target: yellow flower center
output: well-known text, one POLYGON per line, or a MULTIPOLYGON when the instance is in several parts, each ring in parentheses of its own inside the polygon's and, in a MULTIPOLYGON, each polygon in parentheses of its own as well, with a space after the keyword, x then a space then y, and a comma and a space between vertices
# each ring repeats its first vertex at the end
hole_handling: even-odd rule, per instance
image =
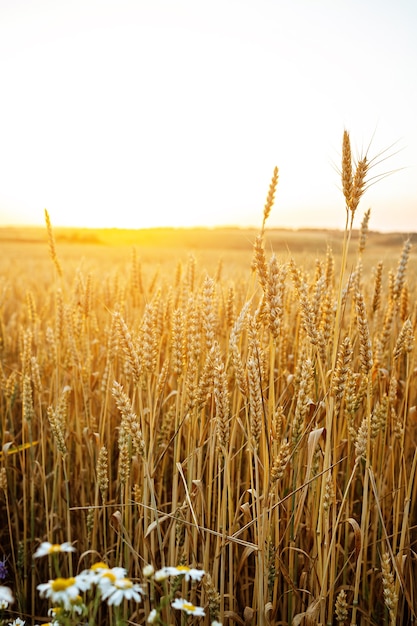
POLYGON ((52 590, 55 592, 64 591, 68 589, 70 587, 75 584, 75 580, 74 576, 69 578, 58 578, 53 581, 51 585, 52 590))
POLYGON ((91 566, 91 570, 94 571, 104 569, 108 569, 108 565, 102 562, 98 562, 91 566))
POLYGON ((52 607, 48 613, 48 615, 53 615, 51 616, 56 617, 63 611, 62 607, 52 607))
POLYGON ((117 579, 117 578, 110 570, 103 573, 102 577, 105 578, 107 578, 114 584, 117 579))
POLYGON ((80 605, 82 603, 82 599, 80 595, 77 595, 77 596, 71 599, 71 604, 74 606, 80 605))
POLYGON ((196 608, 193 604, 188 603, 184 603, 183 606, 184 609, 188 611, 194 612, 196 608))
POLYGON ((190 568, 188 566, 180 565, 179 567, 178 565, 176 569, 179 571, 183 571, 185 572, 190 571, 190 568))
POLYGON ((133 585, 132 581, 126 578, 123 578, 116 581, 115 586, 120 589, 128 589, 133 587, 133 585))
POLYGON ((56 553, 61 551, 61 547, 60 544, 52 544, 49 549, 49 552, 52 553, 56 553))

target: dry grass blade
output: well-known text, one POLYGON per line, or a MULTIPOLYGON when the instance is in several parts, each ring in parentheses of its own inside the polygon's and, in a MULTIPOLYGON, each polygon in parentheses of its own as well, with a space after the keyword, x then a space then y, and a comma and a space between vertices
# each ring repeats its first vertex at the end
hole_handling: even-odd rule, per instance
POLYGON ((358 523, 354 518, 351 517, 346 520, 352 527, 354 535, 354 546, 355 560, 357 560, 361 551, 362 543, 362 536, 360 527, 358 523))
POLYGON ((292 626, 300 626, 301 623, 305 626, 315 626, 317 623, 317 619, 319 614, 320 608, 321 599, 319 598, 312 601, 308 606, 307 610, 294 616, 292 622, 292 626))

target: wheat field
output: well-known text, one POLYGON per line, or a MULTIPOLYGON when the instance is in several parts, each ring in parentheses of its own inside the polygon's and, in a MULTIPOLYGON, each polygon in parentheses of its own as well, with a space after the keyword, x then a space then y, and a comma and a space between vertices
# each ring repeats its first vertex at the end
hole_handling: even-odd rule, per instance
POLYGON ((367 248, 372 238, 367 210, 357 231, 352 229, 368 172, 366 158, 353 163, 346 134, 343 147, 341 213, 346 210, 346 228, 330 245, 325 241, 294 254, 289 247, 276 248, 266 225, 278 186, 278 170, 274 171, 259 231, 247 235, 248 246, 224 252, 200 248, 192 254, 180 248, 147 248, 134 243, 116 247, 58 241, 47 211, 43 244, 5 243, 0 261, 0 398, 2 450, 0 460, 0 574, 14 596, 14 604, 3 608, 2 623, 107 624, 183 623, 256 625, 369 624, 411 624, 416 622, 416 466, 417 462, 416 259, 409 237, 399 238, 395 245, 367 248), (60 580, 71 578, 98 561, 126 569, 128 577, 144 589, 140 602, 123 601, 115 615, 105 603, 79 618, 69 609, 48 618, 49 604, 36 587, 56 574, 54 560, 32 558, 40 543, 71 544, 76 552, 58 555, 60 580), (168 594, 164 583, 147 584, 147 573, 169 566, 199 568, 205 575, 191 584, 175 577, 171 597, 187 595, 190 605, 205 613, 178 611, 164 601, 168 594))

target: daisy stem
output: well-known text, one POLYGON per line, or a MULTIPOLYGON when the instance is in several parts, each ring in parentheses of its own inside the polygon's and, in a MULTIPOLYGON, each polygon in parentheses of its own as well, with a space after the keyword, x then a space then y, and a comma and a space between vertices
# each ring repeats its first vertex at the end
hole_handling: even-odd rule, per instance
POLYGON ((121 608, 121 606, 115 606, 115 610, 116 626, 126 626, 126 623, 121 614, 122 613, 121 608))
POLYGON ((89 626, 93 626, 97 623, 96 618, 97 613, 100 602, 101 599, 100 594, 98 589, 96 589, 96 593, 95 595, 92 613, 89 620, 89 626))
POLYGON ((55 573, 55 577, 60 579, 61 575, 59 563, 59 556, 57 553, 53 553, 52 555, 53 565, 55 573))
MULTIPOLYGON (((64 455, 62 455, 62 463, 64 475, 64 480, 66 497, 67 505, 66 511, 67 523, 67 533, 68 541, 71 542, 71 531, 70 508, 70 494, 68 474, 67 470, 66 459, 64 455)), ((71 576, 73 575, 72 558, 69 558, 69 575, 71 576)))

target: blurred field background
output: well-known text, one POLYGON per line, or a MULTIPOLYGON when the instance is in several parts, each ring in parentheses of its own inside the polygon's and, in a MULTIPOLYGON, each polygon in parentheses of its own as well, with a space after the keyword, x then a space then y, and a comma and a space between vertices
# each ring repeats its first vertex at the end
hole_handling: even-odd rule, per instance
MULTIPOLYGON (((247 271, 247 263, 251 257, 254 241, 258 233, 257 229, 223 228, 159 228, 138 230, 118 229, 77 229, 56 227, 53 232, 62 259, 84 259, 94 266, 98 260, 105 267, 108 262, 126 262, 132 249, 136 249, 137 254, 144 263, 160 263, 184 260, 189 253, 195 254, 212 268, 222 259, 240 264, 243 271, 247 271)), ((266 236, 266 246, 283 260, 292 256, 299 261, 306 259, 313 260, 326 253, 327 247, 331 248, 337 262, 343 243, 343 230, 285 229, 268 229, 266 236)), ((3 250, 2 262, 7 264, 10 260, 31 263, 38 259, 48 262, 48 256, 44 251, 49 242, 45 228, 31 227, 2 227, 0 231, 0 244, 3 250)), ((417 233, 382 233, 369 230, 367 237, 367 252, 368 264, 381 260, 390 261, 408 237, 413 244, 417 239, 417 233)), ((357 253, 353 243, 358 240, 360 230, 352 231, 351 258, 357 253)))

